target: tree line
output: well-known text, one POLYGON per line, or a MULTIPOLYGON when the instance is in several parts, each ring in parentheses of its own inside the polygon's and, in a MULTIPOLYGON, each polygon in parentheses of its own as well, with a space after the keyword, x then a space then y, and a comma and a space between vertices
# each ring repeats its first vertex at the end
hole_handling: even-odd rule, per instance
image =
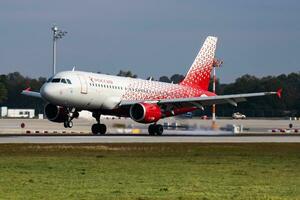
MULTIPOLYGON (((283 90, 281 99, 274 96, 260 97, 255 97, 250 99, 246 102, 239 103, 237 107, 228 104, 224 105, 217 105, 217 116, 231 116, 233 112, 237 112, 238 111, 250 117, 271 117, 294 116, 300 116, 300 72, 296 73, 284 74, 277 76, 268 76, 260 78, 247 74, 238 78, 232 83, 227 84, 221 83, 217 79, 216 86, 216 93, 219 95, 228 94, 247 93, 269 91, 276 91, 281 87, 283 90)), ((26 96, 20 94, 22 90, 29 87, 34 91, 39 91, 40 87, 46 82, 46 78, 42 77, 36 79, 23 76, 18 72, 12 72, 14 73, 4 74, 0 75, 0 106, 7 106, 10 108, 35 108, 37 113, 43 113, 43 108, 44 104, 43 100, 26 96)), ((167 76, 160 76, 157 80, 164 82, 172 83, 176 84, 183 80, 184 76, 180 74, 175 74, 169 77, 167 76)), ((124 71, 122 70, 116 75, 137 78, 137 75, 129 71, 124 71)), ((195 115, 211 115, 211 110, 208 106, 204 111, 199 110, 195 112, 195 115)), ((210 91, 212 88, 212 79, 210 82, 210 91)))

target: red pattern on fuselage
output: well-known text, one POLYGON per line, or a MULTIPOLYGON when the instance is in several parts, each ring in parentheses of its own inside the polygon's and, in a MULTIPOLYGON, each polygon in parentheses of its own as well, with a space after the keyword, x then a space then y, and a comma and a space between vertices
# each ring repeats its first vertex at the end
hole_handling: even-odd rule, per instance
POLYGON ((204 90, 200 88, 194 88, 192 87, 175 84, 163 83, 155 81, 135 80, 133 80, 126 89, 126 91, 122 97, 122 100, 150 100, 169 99, 184 98, 199 97, 203 95, 208 96, 214 96, 215 94, 211 92, 204 90))

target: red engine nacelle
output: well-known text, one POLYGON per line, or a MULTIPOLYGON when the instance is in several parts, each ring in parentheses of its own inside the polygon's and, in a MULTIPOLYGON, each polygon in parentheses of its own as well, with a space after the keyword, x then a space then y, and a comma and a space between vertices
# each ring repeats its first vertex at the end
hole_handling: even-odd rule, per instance
POLYGON ((44 112, 48 120, 55 122, 65 122, 68 117, 68 113, 66 109, 66 108, 54 105, 49 103, 49 104, 46 105, 44 109, 44 112))
POLYGON ((132 119, 138 122, 143 123, 150 123, 158 121, 162 116, 162 114, 161 110, 159 106, 155 104, 143 103, 136 103, 130 107, 130 115, 132 119))

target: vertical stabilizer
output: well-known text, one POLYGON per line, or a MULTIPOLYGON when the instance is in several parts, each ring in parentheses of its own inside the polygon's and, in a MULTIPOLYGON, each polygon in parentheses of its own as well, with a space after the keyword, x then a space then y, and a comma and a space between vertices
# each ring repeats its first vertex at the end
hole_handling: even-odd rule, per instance
POLYGON ((209 90, 208 89, 210 78, 210 76, 213 65, 216 47, 217 41, 217 37, 208 36, 189 70, 185 78, 180 84, 183 85, 193 87, 197 87, 205 90, 209 90))

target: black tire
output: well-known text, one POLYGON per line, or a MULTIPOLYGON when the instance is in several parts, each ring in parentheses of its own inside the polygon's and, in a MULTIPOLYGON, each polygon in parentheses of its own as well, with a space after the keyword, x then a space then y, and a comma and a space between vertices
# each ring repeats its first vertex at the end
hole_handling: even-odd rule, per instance
POLYGON ((73 122, 72 121, 68 121, 67 123, 67 127, 70 128, 74 127, 73 126, 73 122))
POLYGON ((105 124, 99 124, 99 129, 98 129, 100 133, 101 135, 102 133, 102 135, 106 133, 107 129, 105 124))
POLYGON ((64 121, 63 125, 64 123, 64 128, 68 128, 67 121, 64 121))
POLYGON ((67 128, 72 128, 73 126, 73 122, 71 121, 64 121, 64 127, 67 128))
POLYGON ((155 126, 155 131, 157 135, 161 136, 163 134, 163 130, 164 130, 162 125, 158 124, 156 125, 155 126))
POLYGON ((156 125, 152 124, 150 126, 149 124, 148 131, 149 135, 154 136, 156 132, 155 131, 155 126, 156 125))
POLYGON ((93 124, 91 128, 92 133, 95 135, 97 135, 99 131, 97 130, 99 130, 98 125, 99 124, 93 124))

